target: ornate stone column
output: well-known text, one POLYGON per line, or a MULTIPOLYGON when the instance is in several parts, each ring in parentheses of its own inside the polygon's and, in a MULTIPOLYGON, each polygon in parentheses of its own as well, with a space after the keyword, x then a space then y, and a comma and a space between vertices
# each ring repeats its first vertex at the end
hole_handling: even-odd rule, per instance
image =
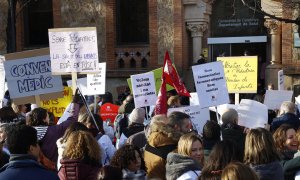
POLYGON ((193 64, 195 64, 199 58, 200 53, 201 55, 202 47, 202 41, 203 33, 208 27, 208 23, 206 22, 188 22, 187 24, 187 28, 190 32, 191 30, 191 36, 193 40, 193 64))
POLYGON ((281 43, 281 22, 277 20, 271 19, 266 19, 264 24, 268 29, 268 31, 271 36, 271 64, 266 67, 266 86, 270 83, 272 83, 274 85, 275 89, 278 89, 278 71, 282 69, 281 50, 282 52, 281 43))

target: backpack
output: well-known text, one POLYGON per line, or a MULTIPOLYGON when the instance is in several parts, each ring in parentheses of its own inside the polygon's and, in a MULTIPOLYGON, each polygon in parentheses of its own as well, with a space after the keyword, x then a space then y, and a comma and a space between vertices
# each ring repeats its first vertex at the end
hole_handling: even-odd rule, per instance
POLYGON ((118 139, 120 139, 121 136, 124 131, 128 126, 128 115, 126 114, 119 114, 116 116, 114 129, 115 131, 115 137, 118 139))

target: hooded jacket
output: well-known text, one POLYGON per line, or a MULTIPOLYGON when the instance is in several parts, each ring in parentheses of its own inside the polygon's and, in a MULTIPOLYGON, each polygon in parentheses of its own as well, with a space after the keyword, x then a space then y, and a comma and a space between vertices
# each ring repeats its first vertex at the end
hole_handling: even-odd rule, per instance
POLYGON ((56 173, 51 171, 47 170, 38 163, 36 158, 33 156, 26 154, 17 154, 19 155, 13 154, 12 153, 9 163, 8 163, 0 169, 0 179, 7 180, 19 180, 17 179, 26 180, 57 180, 59 179, 56 173))
POLYGON ((97 180, 97 177, 100 170, 101 166, 92 165, 86 164, 79 160, 67 160, 63 159, 59 162, 61 163, 61 167, 59 170, 58 175, 60 179, 61 180, 71 180, 69 179, 76 180, 97 180))
POLYGON ((169 180, 173 180, 177 179, 184 174, 190 171, 194 171, 195 176, 199 175, 195 172, 197 171, 198 172, 201 170, 200 165, 199 163, 188 156, 186 156, 176 153, 169 153, 167 157, 166 170, 166 179, 169 180))
POLYGON ((284 180, 283 169, 279 161, 275 161, 267 164, 255 165, 250 165, 250 166, 258 175, 260 180, 284 180))
MULTIPOLYGON (((156 122, 158 123, 153 123, 151 126, 151 134, 149 135, 148 142, 149 145, 155 148, 157 148, 168 145, 175 145, 177 146, 178 141, 182 134, 182 133, 169 126, 162 123, 156 122)), ((145 164, 147 169, 148 179, 155 178, 165 179, 166 175, 166 170, 165 168, 166 160, 159 156, 150 152, 145 149, 144 156, 145 164)))

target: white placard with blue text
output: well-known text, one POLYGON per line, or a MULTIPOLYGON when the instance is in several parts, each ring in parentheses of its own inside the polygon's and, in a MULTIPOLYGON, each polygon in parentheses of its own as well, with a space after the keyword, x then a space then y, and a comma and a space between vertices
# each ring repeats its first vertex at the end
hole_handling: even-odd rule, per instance
POLYGON ((281 71, 278 71, 278 90, 284 90, 284 75, 283 70, 279 70, 281 71))
POLYGON ((51 71, 51 63, 49 55, 45 55, 43 56, 39 56, 33 57, 14 60, 6 61, 4 63, 5 73, 8 85, 8 89, 10 90, 10 98, 18 98, 38 95, 51 93, 63 91, 61 76, 52 76, 51 71))
POLYGON ((99 73, 95 74, 87 74, 87 85, 88 95, 105 94, 105 87, 106 69, 106 63, 99 63, 99 73))
POLYGON ((135 106, 135 108, 148 106, 155 105, 157 99, 155 85, 154 77, 154 73, 153 72, 149 72, 147 73, 135 75, 131 75, 131 79, 132 85, 133 94, 135 106))
POLYGON ((197 129, 198 133, 201 134, 203 130, 203 127, 208 120, 210 120, 210 115, 209 110, 210 109, 206 108, 201 109, 200 106, 187 106, 185 107, 173 108, 169 108, 168 111, 168 115, 172 112, 176 111, 183 112, 189 115, 191 120, 193 124, 193 127, 197 129))
POLYGON ((51 66, 53 74, 67 74, 71 72, 89 73, 93 73, 98 72, 98 49, 96 27, 88 27, 86 28, 69 28, 53 29, 49 29, 49 36, 50 56, 52 61, 51 66))
POLYGON ((211 62, 213 63, 208 63, 200 65, 192 66, 193 74, 195 85, 199 100, 200 107, 202 108, 220 105, 223 104, 229 103, 229 98, 228 91, 224 74, 223 62, 211 62))

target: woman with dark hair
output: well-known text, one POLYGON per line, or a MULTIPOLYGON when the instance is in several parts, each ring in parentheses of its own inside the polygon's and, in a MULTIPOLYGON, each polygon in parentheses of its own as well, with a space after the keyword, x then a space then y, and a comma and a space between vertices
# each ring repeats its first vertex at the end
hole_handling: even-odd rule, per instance
POLYGON ((123 176, 122 171, 119 167, 111 166, 112 165, 107 165, 103 167, 102 167, 98 175, 98 180, 122 180, 123 176))
POLYGON ((132 145, 125 145, 116 151, 116 152, 111 161, 110 165, 113 166, 118 167, 122 169, 123 177, 123 179, 137 179, 141 180, 146 179, 145 164, 144 160, 140 151, 136 146, 132 145))
POLYGON ((274 180, 272 179, 280 180, 284 180, 282 167, 280 164, 280 158, 277 150, 274 144, 275 144, 272 136, 270 132, 263 128, 258 128, 256 129, 251 129, 249 133, 246 136, 245 148, 244 157, 244 163, 252 168, 258 175, 261 180, 274 180))
POLYGON ((295 153, 297 152, 299 143, 296 137, 296 128, 288 124, 283 124, 274 132, 273 137, 273 138, 275 142, 275 146, 277 149, 280 155, 282 160, 289 160, 293 158, 295 153))
POLYGON ((242 161, 242 157, 240 153, 238 148, 234 142, 230 140, 226 140, 216 143, 211 152, 207 161, 202 169, 200 179, 203 180, 220 180, 222 172, 226 165, 230 163, 230 162, 237 161, 241 162, 242 161))
POLYGON ((94 137, 88 132, 79 130, 79 131, 72 132, 66 142, 65 149, 63 153, 61 163, 61 167, 58 174, 61 180, 66 180, 70 179, 83 180, 87 179, 90 180, 96 180, 101 167, 101 158, 100 154, 101 154, 100 149, 94 137))
POLYGON ((58 152, 58 156, 57 169, 59 170, 61 166, 60 161, 62 159, 62 155, 64 151, 66 144, 66 143, 68 139, 71 134, 71 133, 81 130, 79 131, 84 131, 88 132, 88 128, 83 124, 79 122, 74 122, 66 129, 65 133, 62 138, 58 139, 56 143, 57 144, 58 152))
POLYGON ((56 142, 58 139, 64 135, 65 131, 70 125, 72 123, 77 121, 78 119, 79 107, 78 101, 79 103, 80 97, 76 90, 76 92, 72 102, 70 106, 71 107, 69 111, 68 112, 69 116, 68 116, 67 120, 59 124, 51 126, 47 126, 49 125, 49 116, 46 109, 41 108, 37 108, 30 112, 29 117, 27 124, 34 127, 37 130, 37 134, 41 150, 46 157, 54 163, 56 164, 58 156, 58 152, 56 142))

